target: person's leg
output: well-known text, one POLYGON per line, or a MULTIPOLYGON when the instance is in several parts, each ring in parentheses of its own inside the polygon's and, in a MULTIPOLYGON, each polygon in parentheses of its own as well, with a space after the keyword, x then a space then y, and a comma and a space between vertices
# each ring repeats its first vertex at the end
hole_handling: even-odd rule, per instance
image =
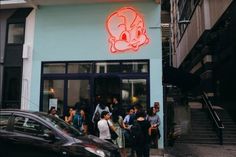
POLYGON ((143 157, 149 157, 150 153, 149 143, 148 145, 148 143, 144 145, 143 148, 143 157))
POLYGON ((136 153, 136 157, 143 157, 143 150, 140 146, 138 149, 137 147, 135 151, 136 153))
POLYGON ((126 150, 125 148, 120 148, 121 157, 127 157, 126 150))

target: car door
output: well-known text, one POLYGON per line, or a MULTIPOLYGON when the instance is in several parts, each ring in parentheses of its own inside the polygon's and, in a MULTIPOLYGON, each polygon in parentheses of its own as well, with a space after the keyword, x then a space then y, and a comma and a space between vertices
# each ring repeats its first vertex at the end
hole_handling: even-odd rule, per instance
POLYGON ((12 129, 12 133, 9 138, 12 145, 11 146, 12 153, 9 155, 20 157, 18 156, 27 157, 56 157, 61 156, 60 151, 60 137, 55 138, 54 137, 55 141, 51 140, 49 136, 50 133, 50 136, 55 133, 51 129, 35 119, 28 116, 18 115, 14 115, 14 117, 12 129))

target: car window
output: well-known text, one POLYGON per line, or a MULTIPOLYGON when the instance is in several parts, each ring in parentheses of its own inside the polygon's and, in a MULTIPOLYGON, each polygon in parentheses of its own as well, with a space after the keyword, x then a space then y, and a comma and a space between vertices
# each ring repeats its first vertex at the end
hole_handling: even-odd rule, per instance
POLYGON ((17 116, 16 116, 14 120, 14 124, 13 129, 14 127, 14 132, 18 132, 30 135, 39 136, 43 136, 45 132, 49 132, 47 131, 51 129, 48 129, 47 127, 32 119, 27 117, 17 116))
POLYGON ((49 123, 54 127, 62 131, 63 133, 73 137, 83 136, 83 133, 79 131, 70 125, 68 124, 64 121, 60 119, 55 117, 55 116, 46 115, 42 114, 38 114, 38 116, 45 120, 49 123))
POLYGON ((8 122, 11 116, 12 115, 0 115, 0 130, 6 130, 8 122))

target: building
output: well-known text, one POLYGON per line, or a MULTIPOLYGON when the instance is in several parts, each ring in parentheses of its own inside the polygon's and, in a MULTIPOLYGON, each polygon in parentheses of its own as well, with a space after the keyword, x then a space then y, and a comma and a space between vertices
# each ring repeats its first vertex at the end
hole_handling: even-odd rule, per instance
MULTIPOLYGON (((36 0, 26 1, 18 1, 18 3, 11 3, 14 1, 8 0, 6 1, 1 1, 1 25, 5 26, 0 28, 5 32, 1 37, 5 42, 1 51, 1 56, 5 56, 1 62, 3 83, 2 84, 2 108, 10 107, 31 110, 47 111, 52 106, 56 106, 61 116, 65 114, 68 107, 74 106, 77 104, 85 104, 92 115, 95 106, 95 100, 97 96, 101 96, 105 102, 109 102, 112 97, 117 97, 125 110, 129 104, 138 102, 146 108, 152 107, 155 102, 159 102, 161 109, 159 114, 162 120, 160 129, 163 135, 163 99, 162 78, 162 53, 160 20, 161 10, 161 6, 159 1, 147 0, 126 1, 122 0, 114 2, 109 0, 99 1, 54 0, 40 1, 36 0)), ((160 149, 164 147, 164 140, 162 135, 159 144, 160 149)))
POLYGON ((189 1, 181 0, 170 1, 171 5, 172 42, 172 50, 173 66, 180 69, 197 75, 201 77, 201 90, 206 92, 213 104, 220 106, 228 110, 231 114, 233 116, 236 109, 234 103, 234 90, 236 86, 235 77, 232 73, 234 72, 236 60, 235 59, 235 33, 236 29, 235 24, 236 20, 235 15, 236 6, 235 1, 231 0, 187 0, 189 1))

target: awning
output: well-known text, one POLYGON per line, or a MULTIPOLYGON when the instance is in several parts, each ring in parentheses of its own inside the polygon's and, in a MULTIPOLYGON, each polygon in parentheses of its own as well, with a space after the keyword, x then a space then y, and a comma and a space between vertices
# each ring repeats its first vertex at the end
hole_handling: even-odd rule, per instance
POLYGON ((194 74, 189 73, 177 68, 172 67, 168 66, 164 66, 163 69, 163 83, 174 85, 185 91, 188 90, 194 89, 197 85, 200 85, 200 77, 194 74))

